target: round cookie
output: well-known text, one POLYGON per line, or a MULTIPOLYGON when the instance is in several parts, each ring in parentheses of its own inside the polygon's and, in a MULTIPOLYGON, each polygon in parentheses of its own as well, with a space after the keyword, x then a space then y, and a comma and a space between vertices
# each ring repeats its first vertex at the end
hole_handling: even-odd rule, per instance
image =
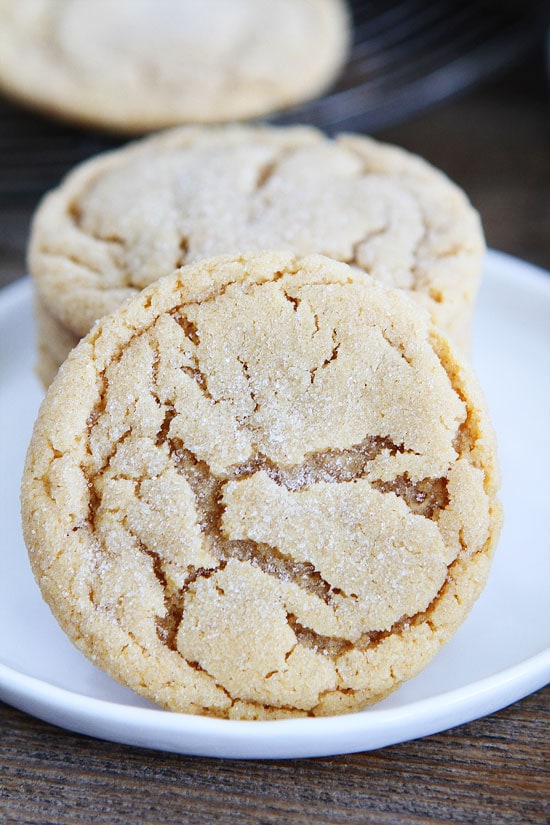
POLYGON ((127 133, 147 131, 181 123, 226 121, 264 115, 304 101, 321 93, 334 79, 344 63, 349 43, 349 24, 346 4, 339 0, 133 0, 0 0, 0 86, 14 97, 51 113, 80 123, 127 133))
POLYGON ((162 279, 96 325, 70 354, 47 393, 29 447, 22 487, 23 527, 33 569, 47 603, 76 645, 110 675, 168 709, 233 718, 271 718, 290 715, 322 715, 352 711, 382 698, 425 665, 462 622, 485 583, 501 519, 494 439, 477 383, 421 308, 403 293, 356 274, 350 266, 319 256, 296 258, 289 252, 203 260, 162 279))
POLYGON ((236 254, 252 250, 286 248, 300 254, 321 253, 351 264, 389 285, 406 289, 432 313, 433 320, 466 350, 468 346, 470 319, 480 276, 484 244, 478 216, 461 191, 439 172, 415 156, 361 136, 344 135, 332 140, 315 129, 230 126, 219 128, 185 127, 143 140, 121 150, 99 156, 76 169, 59 188, 46 197, 35 216, 30 239, 29 266, 42 301, 62 324, 79 336, 86 334, 96 319, 114 310, 123 300, 180 265, 220 254, 236 254))

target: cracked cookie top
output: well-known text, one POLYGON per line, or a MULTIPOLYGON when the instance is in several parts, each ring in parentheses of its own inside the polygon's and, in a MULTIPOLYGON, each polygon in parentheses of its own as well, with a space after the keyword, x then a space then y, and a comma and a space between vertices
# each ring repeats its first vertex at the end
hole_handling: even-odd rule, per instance
POLYGON ((27 102, 74 121, 127 133, 147 131, 186 122, 219 122, 263 115, 314 97, 333 81, 347 55, 349 36, 347 5, 342 0, 135 0, 0 0, 0 84, 9 92, 27 102))
POLYGON ((231 126, 220 128, 183 128, 146 139, 83 164, 45 199, 34 220, 28 264, 43 302, 69 329, 81 336, 87 333, 96 319, 115 309, 125 298, 177 267, 209 256, 267 249, 289 249, 298 254, 320 253, 350 264, 389 285, 408 290, 454 340, 467 349, 470 317, 479 280, 484 244, 478 217, 462 192, 443 175, 417 157, 362 136, 343 135, 331 141, 315 129, 231 126))
POLYGON ((463 620, 484 583, 501 514, 495 497, 498 480, 493 437, 476 382, 423 311, 405 294, 358 275, 352 267, 321 256, 298 258, 288 252, 210 259, 182 269, 150 286, 111 316, 99 322, 70 355, 47 394, 29 448, 22 493, 24 531, 34 571, 44 595, 64 629, 93 661, 136 691, 173 710, 242 718, 335 713, 356 709, 378 699, 420 670, 463 620))

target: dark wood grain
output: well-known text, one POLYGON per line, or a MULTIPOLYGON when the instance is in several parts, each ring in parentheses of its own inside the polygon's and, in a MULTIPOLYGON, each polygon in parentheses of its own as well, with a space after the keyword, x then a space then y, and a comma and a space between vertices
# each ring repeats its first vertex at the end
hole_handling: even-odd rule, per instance
POLYGON ((482 823, 520 825, 550 822, 550 746, 549 742, 550 688, 545 689, 500 712, 438 735, 373 752, 331 758, 266 762, 205 759, 134 749, 68 733, 0 704, 0 725, 3 732, 0 766, 0 821, 32 824, 107 823, 111 825, 130 823, 177 825, 183 822, 205 825, 212 823, 302 823, 306 825, 327 825, 365 823, 482 823))
MULTIPOLYGON (((370 823, 409 825, 420 823, 488 823, 492 825, 550 824, 549 688, 494 715, 431 737, 372 752, 332 758, 268 762, 251 762, 192 758, 126 747, 65 732, 0 703, 0 825, 68 825, 74 823, 166 825, 225 823, 279 825, 294 823, 326 825, 370 823)), ((528 64, 495 83, 442 106, 406 124, 377 135, 423 155, 451 175, 469 193, 483 217, 489 244, 550 269, 550 142, 548 95, 543 57, 539 54, 528 64)), ((25 272, 24 253, 29 221, 36 202, 6 202, 0 209, 0 285, 14 279, 25 272)))

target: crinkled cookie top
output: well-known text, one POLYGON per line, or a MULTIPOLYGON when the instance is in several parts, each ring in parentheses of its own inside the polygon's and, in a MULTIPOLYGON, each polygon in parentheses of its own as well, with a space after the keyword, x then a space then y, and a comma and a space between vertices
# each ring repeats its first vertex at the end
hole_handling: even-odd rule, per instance
POLYGON ((341 0, 151 0, 0 0, 0 84, 13 94, 33 104, 77 121, 127 132, 145 131, 186 122, 217 122, 263 115, 313 97, 331 83, 344 63, 350 38, 346 4, 341 0))
POLYGON ((342 712, 380 698, 421 668, 462 621, 483 585, 500 514, 494 493, 498 482, 492 433, 473 377, 456 360, 423 311, 404 294, 357 275, 349 266, 317 256, 301 259, 282 253, 214 259, 185 268, 146 290, 113 316, 100 322, 68 359, 48 393, 31 442, 23 486, 24 529, 34 570, 45 597, 66 631, 93 660, 123 682, 169 709, 243 718, 342 712))
POLYGON ((210 256, 266 249, 290 249, 299 254, 321 253, 352 265, 389 285, 407 289, 431 312, 435 321, 462 344, 467 337, 472 306, 480 275, 483 241, 478 217, 462 192, 443 175, 418 158, 365 137, 347 135, 331 140, 311 128, 228 127, 218 129, 184 128, 156 136, 84 164, 44 201, 35 219, 30 248, 30 267, 43 300, 68 328, 83 336, 96 319, 116 308, 122 300, 178 266, 210 256))

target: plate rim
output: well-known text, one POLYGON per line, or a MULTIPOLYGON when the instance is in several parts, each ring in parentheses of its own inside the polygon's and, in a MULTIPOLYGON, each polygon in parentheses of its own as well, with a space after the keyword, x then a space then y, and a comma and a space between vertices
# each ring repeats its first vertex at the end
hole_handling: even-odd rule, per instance
MULTIPOLYGON (((545 649, 495 673, 453 689, 397 707, 386 708, 375 705, 353 714, 313 718, 303 717, 275 720, 233 720, 171 712, 158 708, 137 706, 82 694, 30 675, 0 661, 0 699, 32 715, 70 731, 117 743, 183 754, 232 758, 290 758, 333 755, 374 749, 443 731, 501 709, 546 685, 550 680, 550 646, 545 649), (111 736, 95 732, 92 726, 98 723, 115 725, 111 736), (333 737, 331 745, 324 742, 327 736, 333 737)), ((484 267, 499 268, 504 277, 515 277, 521 268, 521 277, 528 280, 530 288, 550 293, 550 273, 536 265, 499 251, 487 249, 484 267)), ((27 275, 0 289, 0 315, 12 311, 31 297, 31 278, 27 275)))
POLYGON ((254 721, 221 719, 123 704, 80 694, 28 675, 0 663, 0 697, 20 710, 65 730, 118 744, 194 756, 245 759, 285 759, 318 757, 373 750, 432 735, 472 721, 502 709, 543 687, 550 681, 550 647, 515 665, 461 687, 413 702, 398 708, 367 708, 356 713, 325 717, 254 721))
MULTIPOLYGON (((490 692, 494 685, 501 685, 503 690, 511 685, 523 686, 536 681, 539 676, 550 680, 550 647, 524 659, 512 666, 457 688, 414 701, 397 708, 381 708, 375 705, 353 713, 320 717, 294 717, 287 719, 257 720, 239 720, 220 718, 170 711, 161 708, 137 706, 89 696, 54 684, 22 672, 15 668, 0 662, 0 690, 11 681, 20 681, 24 696, 31 697, 30 689, 41 684, 52 694, 52 698, 64 702, 63 708, 72 707, 82 700, 91 705, 93 710, 116 709, 117 716, 120 712, 129 719, 135 715, 144 715, 149 719, 175 720, 199 720, 208 726, 217 726, 221 724, 229 729, 247 728, 253 725, 254 729, 294 728, 301 723, 306 727, 320 722, 341 727, 352 726, 353 721, 363 717, 408 716, 411 710, 423 711, 428 705, 438 702, 444 697, 452 697, 452 705, 457 705, 469 699, 475 693, 484 694, 490 692)), ((534 691, 545 686, 547 682, 542 682, 534 691)))

